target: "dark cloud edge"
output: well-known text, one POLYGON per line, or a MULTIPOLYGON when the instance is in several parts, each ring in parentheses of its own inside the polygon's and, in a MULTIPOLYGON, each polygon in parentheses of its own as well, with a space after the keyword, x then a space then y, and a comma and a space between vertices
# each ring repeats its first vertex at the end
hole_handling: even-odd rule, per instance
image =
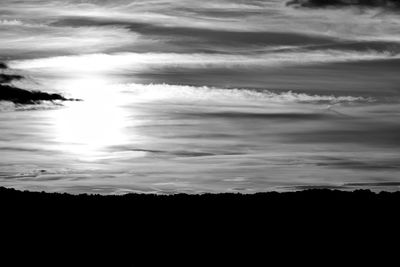
POLYGON ((39 104, 43 101, 75 101, 79 99, 68 99, 63 96, 59 94, 52 94, 40 91, 32 91, 18 88, 9 84, 11 82, 15 80, 19 80, 24 78, 23 76, 19 75, 4 73, 5 70, 10 70, 5 63, 0 62, 0 69, 3 73, 0 73, 0 101, 9 101, 15 104, 39 104))
POLYGON ((338 7, 355 7, 376 8, 395 9, 400 10, 400 0, 291 0, 286 2, 286 6, 292 6, 312 8, 338 7))

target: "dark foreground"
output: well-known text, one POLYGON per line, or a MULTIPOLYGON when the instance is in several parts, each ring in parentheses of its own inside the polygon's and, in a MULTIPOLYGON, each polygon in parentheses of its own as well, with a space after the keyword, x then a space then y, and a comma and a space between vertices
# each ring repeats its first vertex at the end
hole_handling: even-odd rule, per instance
POLYGON ((376 255, 378 249, 384 249, 386 255, 382 260, 394 255, 389 251, 398 248, 390 243, 398 239, 400 193, 374 193, 366 190, 351 192, 324 190, 310 190, 286 193, 261 193, 250 195, 235 194, 169 195, 132 194, 120 196, 77 195, 37 192, 23 192, 12 189, 0 188, 1 219, 0 224, 3 236, 10 233, 11 239, 2 243, 14 242, 14 249, 38 249, 46 259, 49 250, 44 250, 39 242, 44 242, 51 251, 67 252, 63 259, 74 257, 78 248, 85 253, 92 249, 96 249, 95 259, 101 259, 109 255, 111 250, 128 251, 128 254, 114 258, 133 261, 149 252, 152 256, 146 260, 152 262, 156 260, 175 262, 190 256, 192 260, 203 260, 218 257, 235 261, 240 260, 247 262, 255 259, 270 260, 300 260, 292 253, 300 253, 302 260, 308 261, 318 255, 327 259, 350 255, 365 258, 369 255, 376 255), (362 250, 363 254, 354 254, 358 250, 362 250), (62 250, 60 246, 66 246, 68 250, 62 250))
POLYGON ((309 215, 324 215, 333 217, 347 214, 351 217, 375 215, 386 217, 394 217, 400 210, 400 192, 391 193, 387 192, 374 193, 368 190, 358 190, 351 192, 323 189, 313 189, 301 191, 281 193, 275 192, 248 194, 235 194, 231 193, 215 194, 189 195, 185 194, 165 195, 141 194, 111 195, 89 195, 85 194, 75 195, 63 193, 52 193, 21 191, 0 187, 0 202, 4 211, 21 215, 30 213, 51 215, 92 217, 106 217, 111 214, 126 217, 135 217, 140 220, 149 217, 167 218, 173 215, 175 219, 179 217, 197 216, 202 219, 208 216, 227 218, 240 218, 270 216, 272 220, 274 215, 279 214, 286 216, 309 215))

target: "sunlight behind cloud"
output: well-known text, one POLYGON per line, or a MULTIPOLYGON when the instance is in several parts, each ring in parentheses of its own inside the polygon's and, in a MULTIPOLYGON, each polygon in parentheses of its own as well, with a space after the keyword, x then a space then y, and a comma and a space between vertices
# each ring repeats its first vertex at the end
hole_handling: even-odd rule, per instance
MULTIPOLYGON (((94 160, 102 157, 107 156, 106 148, 110 146, 122 144, 128 141, 128 137, 126 133, 126 128, 128 124, 125 111, 120 105, 121 97, 118 93, 111 90, 104 79, 93 77, 92 78, 73 80, 63 85, 69 88, 77 95, 85 100, 84 102, 77 102, 69 103, 67 107, 60 110, 54 113, 55 129, 56 142, 60 143, 62 149, 77 155, 84 160, 94 160)), ((130 134, 132 138, 132 130, 130 134)))

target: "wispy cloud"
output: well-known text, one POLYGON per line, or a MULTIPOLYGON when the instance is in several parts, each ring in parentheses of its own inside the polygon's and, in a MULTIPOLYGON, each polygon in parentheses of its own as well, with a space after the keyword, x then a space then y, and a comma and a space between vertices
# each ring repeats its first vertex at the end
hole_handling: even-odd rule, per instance
POLYGON ((107 27, 99 28, 82 28, 78 29, 70 28, 65 28, 55 29, 46 25, 40 24, 25 24, 21 22, 20 23, 4 24, 0 24, 0 28, 2 32, 0 36, 0 54, 15 57, 34 57, 40 55, 65 54, 87 52, 85 53, 104 51, 111 48, 124 46, 135 42, 137 35, 120 28, 107 27))
POLYGON ((133 94, 135 101, 158 100, 172 100, 170 99, 189 101, 245 101, 249 101, 253 103, 297 103, 323 104, 343 104, 350 103, 367 104, 375 101, 371 98, 348 96, 318 95, 314 95, 290 92, 276 93, 266 90, 252 90, 239 88, 237 89, 231 89, 211 87, 204 86, 200 87, 180 85, 156 84, 122 84, 115 87, 117 89, 127 93, 133 94))
POLYGON ((34 52, 41 52, 42 57, 48 50, 50 55, 56 50, 66 54, 88 52, 102 52, 112 50, 144 51, 146 47, 153 52, 166 51, 195 50, 235 52, 234 48, 244 51, 251 51, 270 45, 287 45, 334 44, 339 40, 354 41, 383 41, 400 42, 399 34, 400 18, 391 14, 381 14, 374 11, 366 11, 360 14, 353 10, 302 10, 286 7, 284 2, 279 0, 267 1, 201 1, 165 1, 161 0, 147 1, 78 1, 50 1, 46 0, 26 1, 5 0, 2 4, 5 13, 0 13, 1 42, 0 53, 14 57, 18 54, 7 48, 14 47, 20 52, 25 49, 34 52))
POLYGON ((127 53, 105 54, 94 54, 79 56, 72 56, 56 57, 28 60, 22 60, 10 61, 9 63, 12 68, 23 69, 41 69, 46 68, 57 69, 62 72, 72 71, 88 73, 95 72, 118 72, 118 69, 140 69, 149 68, 183 66, 187 68, 194 68, 204 66, 222 66, 226 67, 233 66, 268 66, 272 67, 281 66, 316 64, 324 63, 368 61, 375 60, 395 59, 400 58, 400 54, 394 54, 390 51, 377 52, 377 51, 364 52, 329 50, 316 50, 312 51, 278 52, 253 55, 237 55, 215 54, 187 54, 165 53, 127 53))
POLYGON ((332 0, 328 1, 324 0, 292 0, 287 2, 287 5, 297 5, 305 7, 347 7, 351 6, 368 7, 373 7, 394 8, 400 8, 400 1, 396 0, 332 0))

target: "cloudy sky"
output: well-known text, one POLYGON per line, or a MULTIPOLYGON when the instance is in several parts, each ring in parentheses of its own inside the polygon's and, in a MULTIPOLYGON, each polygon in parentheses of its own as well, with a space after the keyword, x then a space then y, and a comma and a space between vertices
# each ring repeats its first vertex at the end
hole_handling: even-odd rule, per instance
POLYGON ((400 59, 400 11, 390 5, 367 7, 363 5, 307 6, 289 5, 283 0, 182 1, 82 0, 55 1, 45 0, 3 0, 0 9, 0 60, 9 66, 8 72, 15 72, 27 78, 12 83, 20 88, 50 91, 85 100, 55 107, 50 103, 24 107, 2 102, 0 114, 0 156, 8 159, 0 164, 0 183, 9 186, 74 192, 99 190, 104 193, 134 190, 155 192, 200 192, 284 190, 314 186, 349 188, 359 187, 396 189, 400 165, 399 141, 400 59))

